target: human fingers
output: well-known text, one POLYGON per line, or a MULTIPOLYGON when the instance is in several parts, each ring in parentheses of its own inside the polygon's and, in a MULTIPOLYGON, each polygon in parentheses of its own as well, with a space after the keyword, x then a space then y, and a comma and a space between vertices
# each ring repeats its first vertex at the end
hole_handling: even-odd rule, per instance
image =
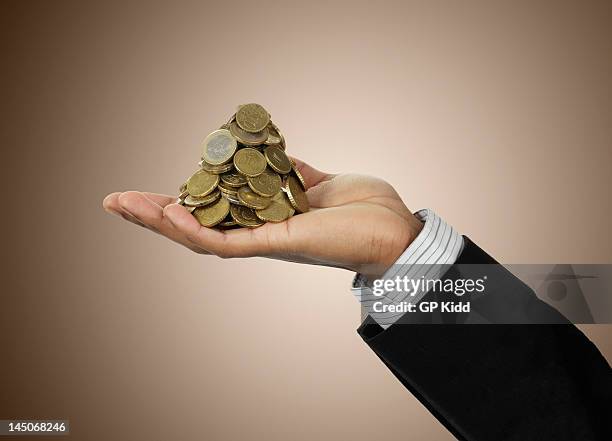
POLYGON ((324 172, 318 170, 301 160, 294 157, 291 157, 295 164, 296 169, 297 169, 304 179, 307 189, 317 185, 322 182, 333 178, 335 175, 324 172))
POLYGON ((145 194, 135 191, 128 191, 116 195, 108 202, 113 208, 117 206, 130 217, 136 220, 136 223, 142 226, 160 234, 178 243, 187 247, 195 252, 202 253, 208 252, 196 246, 183 235, 176 231, 172 223, 163 217, 163 208, 159 205, 148 198, 145 194))
POLYGON ((142 194, 152 201, 159 205, 162 208, 171 203, 176 203, 177 197, 175 196, 163 194, 147 192, 142 192, 142 194))
POLYGON ((115 192, 106 196, 103 202, 103 207, 108 213, 116 215, 123 218, 123 219, 142 227, 147 229, 147 226, 145 225, 135 217, 120 206, 118 199, 122 192, 115 192))

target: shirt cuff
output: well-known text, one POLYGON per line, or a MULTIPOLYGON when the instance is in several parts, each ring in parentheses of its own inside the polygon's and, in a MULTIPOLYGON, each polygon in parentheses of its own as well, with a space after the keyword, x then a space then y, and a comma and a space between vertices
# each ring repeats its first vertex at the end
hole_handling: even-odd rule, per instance
MULTIPOLYGON (((385 273, 381 279, 385 280, 389 279, 404 278, 416 280, 422 277, 429 279, 441 278, 448 269, 448 266, 455 263, 463 248, 463 237, 431 210, 426 209, 416 212, 415 216, 424 223, 422 231, 392 266, 385 273)), ((385 305, 399 305, 404 302, 417 304, 427 292, 421 291, 411 293, 405 292, 386 292, 380 296, 374 296, 369 280, 361 274, 357 274, 353 281, 352 292, 362 305, 362 311, 369 315, 382 327, 386 329, 398 320, 405 312, 389 312, 395 308, 383 307, 385 305), (380 302, 375 309, 384 309, 386 312, 375 312, 373 306, 375 302, 380 302)))

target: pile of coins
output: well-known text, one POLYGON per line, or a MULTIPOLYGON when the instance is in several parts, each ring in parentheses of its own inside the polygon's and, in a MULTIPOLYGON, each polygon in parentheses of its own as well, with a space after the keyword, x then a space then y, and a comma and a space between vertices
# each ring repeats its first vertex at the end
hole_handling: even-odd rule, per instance
POLYGON ((240 106, 230 120, 205 138, 200 168, 181 186, 177 203, 184 206, 205 227, 216 227, 224 229, 243 227, 254 228, 269 222, 282 222, 297 213, 303 213, 309 210, 305 182, 295 165, 285 154, 286 143, 281 131, 270 119, 270 114, 259 104, 252 103, 240 106))

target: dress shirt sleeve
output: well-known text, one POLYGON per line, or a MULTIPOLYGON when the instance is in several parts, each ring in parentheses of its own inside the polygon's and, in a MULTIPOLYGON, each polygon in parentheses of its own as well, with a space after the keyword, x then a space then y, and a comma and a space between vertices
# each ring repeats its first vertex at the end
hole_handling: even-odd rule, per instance
MULTIPOLYGON (((463 237, 451 226, 445 222, 431 210, 426 209, 416 212, 415 216, 425 224, 420 233, 393 265, 385 273, 381 279, 394 279, 398 278, 418 279, 422 277, 431 278, 441 278, 449 267, 455 263, 463 248, 463 237)), ((357 274, 353 281, 352 292, 362 304, 362 310, 369 315, 382 327, 386 329, 398 320, 405 313, 401 312, 375 312, 373 306, 376 301, 383 305, 398 305, 404 302, 417 304, 427 292, 421 291, 409 294, 405 292, 387 292, 381 296, 375 296, 368 280, 362 274, 357 274)))

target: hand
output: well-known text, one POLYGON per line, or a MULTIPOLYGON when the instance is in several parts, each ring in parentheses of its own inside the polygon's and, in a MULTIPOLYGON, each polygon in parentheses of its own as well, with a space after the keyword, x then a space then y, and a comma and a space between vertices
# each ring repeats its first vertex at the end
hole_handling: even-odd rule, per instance
POLYGON ((386 268, 392 265, 422 229, 422 224, 407 208, 391 185, 380 179, 363 175, 347 174, 333 175, 321 172, 296 159, 298 169, 306 181, 311 211, 292 217, 282 223, 267 223, 257 228, 220 231, 200 226, 197 220, 183 207, 175 203, 177 197, 132 191, 110 194, 104 199, 103 206, 108 212, 116 214, 131 222, 163 235, 198 253, 215 255, 224 258, 260 256, 296 262, 338 267, 360 272, 372 267, 386 268))

